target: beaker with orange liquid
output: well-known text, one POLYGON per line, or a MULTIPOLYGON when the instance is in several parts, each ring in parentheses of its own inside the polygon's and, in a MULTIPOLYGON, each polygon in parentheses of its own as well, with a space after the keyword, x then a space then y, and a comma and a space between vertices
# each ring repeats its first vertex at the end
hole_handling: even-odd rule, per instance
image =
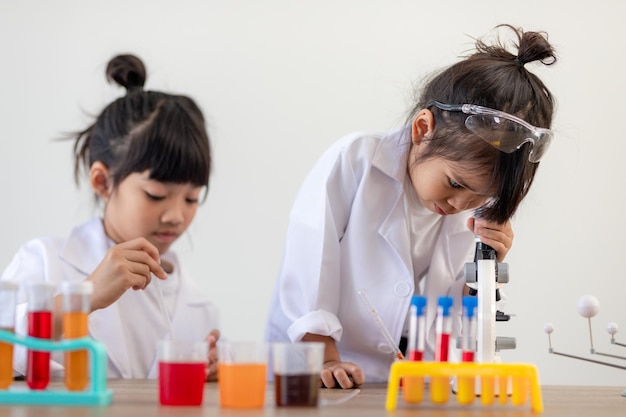
POLYGON ((268 345, 262 342, 228 341, 218 341, 219 362, 218 366, 220 401, 221 406, 227 408, 263 408, 265 400, 268 356, 269 352, 268 345))

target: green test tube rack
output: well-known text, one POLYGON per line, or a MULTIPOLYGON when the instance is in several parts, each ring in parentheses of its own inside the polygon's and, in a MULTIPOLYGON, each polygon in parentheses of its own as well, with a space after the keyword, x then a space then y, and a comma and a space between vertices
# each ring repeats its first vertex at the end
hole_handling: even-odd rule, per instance
POLYGON ((90 351, 90 385, 84 391, 69 391, 65 389, 59 389, 31 390, 26 387, 10 387, 5 390, 0 390, 0 404, 57 405, 96 406, 109 405, 112 400, 112 391, 106 387, 106 350, 103 344, 89 337, 54 341, 17 335, 11 332, 0 330, 0 341, 16 345, 22 345, 37 351, 71 351, 85 349, 90 351))

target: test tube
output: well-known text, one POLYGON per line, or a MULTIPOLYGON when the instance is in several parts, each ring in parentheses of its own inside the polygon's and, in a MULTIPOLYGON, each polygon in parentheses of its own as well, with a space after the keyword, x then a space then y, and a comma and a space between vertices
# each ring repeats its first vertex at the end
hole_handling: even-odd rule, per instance
MULTIPOLYGON (((427 300, 424 296, 412 296, 410 312, 409 337, 407 347, 407 359, 411 361, 422 361, 425 345, 425 320, 424 309, 427 300)), ((424 378, 420 376, 414 377, 403 377, 403 394, 404 400, 408 403, 418 403, 423 400, 424 384, 424 378)))
POLYGON ((476 297, 470 296, 465 296, 463 299, 463 319, 462 342, 462 362, 473 362, 476 349, 476 315, 477 301, 476 297))
MULTIPOLYGON (((44 339, 51 339, 53 328, 52 316, 54 302, 53 295, 56 286, 48 282, 35 282, 26 285, 28 305, 27 309, 28 313, 28 336, 44 339)), ((46 388, 50 379, 50 352, 41 351, 37 351, 29 349, 27 356, 27 370, 26 381, 30 389, 37 390, 42 390, 46 388)))
POLYGON ((443 296, 438 298, 438 310, 436 326, 437 337, 436 344, 435 361, 444 362, 448 361, 449 345, 452 324, 450 314, 450 310, 453 304, 453 298, 443 296))
MULTIPOLYGON (((15 323, 15 312, 18 287, 16 283, 9 281, 0 281, 0 330, 13 332, 15 323)), ((13 344, 6 342, 0 342, 0 389, 6 389, 12 384, 13 378, 13 344)))
POLYGON ((424 308, 426 305, 426 298, 422 296, 413 296, 412 298, 410 310, 411 311, 410 318, 409 337, 407 349, 409 360, 414 361, 422 361, 425 347, 425 321, 424 308))
MULTIPOLYGON (((63 335, 64 339, 68 339, 79 338, 88 336, 88 317, 91 307, 91 303, 90 299, 93 292, 93 284, 89 281, 83 281, 81 282, 64 282, 61 287, 61 293, 63 297, 63 335)), ((89 381, 88 366, 88 353, 86 349, 74 351, 67 351, 65 354, 65 384, 67 389, 71 391, 79 391, 84 389, 87 385, 89 381)))
MULTIPOLYGON (((467 296, 462 299, 463 305, 463 311, 462 320, 463 324, 462 331, 462 340, 461 345, 463 362, 473 362, 476 348, 476 316, 477 300, 475 296, 467 296)), ((469 405, 475 400, 475 385, 476 377, 466 376, 457 378, 458 387, 457 392, 457 400, 460 405, 469 405)))
MULTIPOLYGON (((448 362, 449 343, 452 325, 450 314, 450 310, 453 304, 453 298, 443 296, 438 298, 438 310, 436 322, 436 342, 435 361, 442 362, 448 362)), ((446 377, 433 377, 431 380, 431 399, 433 403, 440 404, 446 403, 449 399, 450 387, 450 380, 446 377)))

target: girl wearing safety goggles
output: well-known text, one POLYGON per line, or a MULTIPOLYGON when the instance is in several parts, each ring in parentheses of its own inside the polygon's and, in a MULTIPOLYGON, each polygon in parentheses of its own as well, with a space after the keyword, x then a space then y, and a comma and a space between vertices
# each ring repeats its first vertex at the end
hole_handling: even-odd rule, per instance
MULTIPOLYGON (((404 128, 383 134, 355 133, 342 139, 324 153, 304 182, 291 212, 283 260, 270 310, 267 332, 268 341, 321 341, 326 344, 324 369, 320 376, 324 386, 350 388, 368 382, 386 381, 395 348, 383 337, 359 299, 359 291, 364 288, 393 340, 398 344, 406 333, 411 296, 424 294, 430 301, 426 311, 427 334, 424 358, 431 361, 435 350, 436 299, 440 296, 453 296, 458 310, 465 285, 463 266, 473 258, 475 235, 496 250, 498 261, 502 261, 512 245, 513 235, 510 219, 529 190, 539 163, 553 136, 550 129, 555 100, 540 79, 526 68, 526 64, 536 61, 548 65, 556 61, 554 50, 542 32, 527 32, 504 24, 501 28, 513 34, 517 50, 511 53, 500 41, 490 45, 478 39, 475 53, 436 74, 423 88, 404 128)), ((460 313, 453 311, 453 340, 460 335, 460 313)))

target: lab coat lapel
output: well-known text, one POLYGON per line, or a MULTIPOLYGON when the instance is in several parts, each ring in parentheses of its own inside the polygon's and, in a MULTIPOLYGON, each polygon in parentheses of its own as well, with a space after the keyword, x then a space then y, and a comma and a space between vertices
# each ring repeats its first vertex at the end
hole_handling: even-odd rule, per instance
POLYGON ((407 273, 412 274, 412 262, 408 248, 410 248, 410 241, 406 221, 404 214, 404 202, 402 197, 402 193, 399 193, 379 229, 379 233, 391 247, 398 258, 406 268, 407 273))
POLYGON ((408 274, 412 275, 412 263, 410 251, 410 241, 405 212, 403 186, 407 173, 407 148, 406 129, 401 129, 384 138, 380 143, 380 147, 372 158, 372 166, 380 171, 385 176, 377 193, 374 197, 379 205, 387 201, 390 205, 377 209, 382 213, 387 213, 379 228, 379 233, 389 245, 405 267, 408 274))
POLYGON ((124 378, 132 378, 131 371, 130 357, 127 353, 126 340, 125 336, 123 332, 124 327, 117 303, 114 303, 107 308, 95 311, 89 315, 89 332, 91 337, 96 340, 118 341, 115 344, 107 343, 107 354, 109 361, 117 370, 117 376, 114 372, 109 376, 114 376, 124 378))

